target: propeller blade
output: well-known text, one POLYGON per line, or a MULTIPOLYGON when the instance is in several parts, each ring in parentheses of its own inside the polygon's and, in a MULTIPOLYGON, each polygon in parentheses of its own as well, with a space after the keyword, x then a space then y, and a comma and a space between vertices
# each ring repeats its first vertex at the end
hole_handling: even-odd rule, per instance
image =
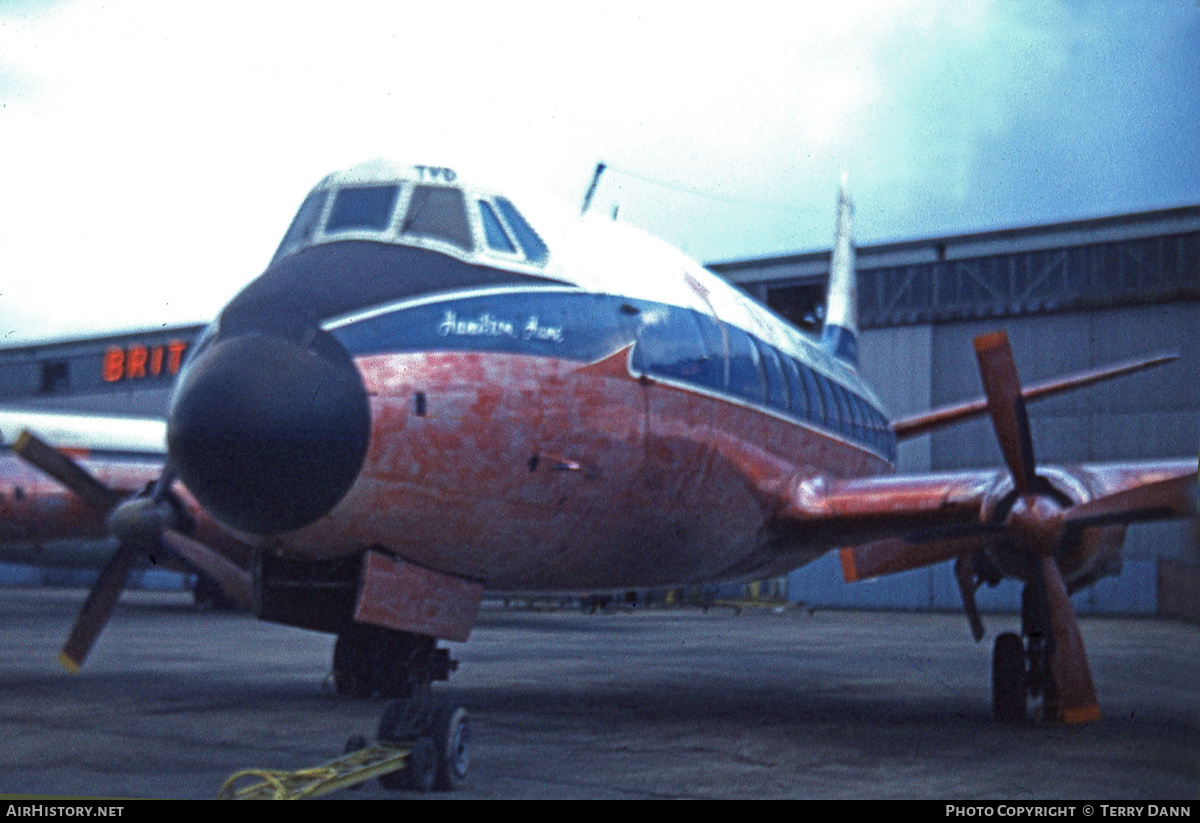
POLYGON ((168 497, 176 475, 168 462, 155 485, 151 496, 126 499, 103 484, 65 454, 25 430, 13 446, 13 450, 28 462, 62 483, 107 516, 109 528, 121 541, 118 549, 106 564, 77 617, 58 660, 71 673, 78 672, 97 638, 109 620, 140 551, 154 551, 163 545, 213 578, 229 598, 242 605, 251 606, 253 602, 252 578, 249 573, 206 545, 170 527, 177 521, 168 497))
POLYGON ((26 429, 13 445, 12 450, 32 465, 54 478, 77 494, 93 507, 106 514, 112 511, 121 498, 62 452, 48 445, 26 429))
POLYGON ((1069 724, 1089 722, 1099 718, 1100 712, 1085 649, 1074 610, 1061 574, 1052 557, 1042 556, 1041 567, 1054 645, 1049 662, 1062 721, 1069 724))
MULTIPOLYGON (((1028 402, 1084 387, 1175 361, 1179 355, 1172 353, 1164 353, 1121 362, 1099 368, 1040 382, 1023 388, 1023 397, 1028 402)), ((892 422, 892 427, 898 439, 907 439, 955 423, 987 413, 987 399, 983 398, 931 410, 892 422)))
POLYGON ((78 672, 97 638, 107 623, 122 592, 136 558, 137 551, 122 544, 103 569, 97 582, 89 594, 73 626, 70 634, 59 656, 59 663, 73 674, 78 672))
MULTIPOLYGON (((59 656, 59 663, 71 673, 78 672, 97 638, 109 620, 137 557, 137 549, 122 543, 105 566, 81 609, 59 656)), ((22 432, 12 448, 21 457, 77 494, 87 503, 107 516, 117 508, 121 497, 99 481, 64 453, 48 445, 27 430, 22 432)))
POLYGON ((1017 490, 1023 497, 1033 493, 1035 485, 1035 464, 1031 434, 1020 382, 1006 333, 1000 331, 976 337, 974 343, 989 411, 1005 462, 1013 478, 1017 490))
POLYGON ((1066 511, 1063 516, 1064 525, 1075 528, 1156 519, 1196 516, 1195 496, 1197 476, 1193 473, 1138 486, 1127 490, 1103 496, 1075 506, 1066 511))
POLYGON ((251 574, 205 544, 172 529, 165 529, 162 533, 162 540, 170 549, 215 580, 225 594, 234 602, 244 607, 253 607, 253 586, 251 574))
POLYGON ((161 473, 153 488, 152 499, 157 503, 161 503, 166 500, 174 483, 176 478, 176 474, 174 466, 168 457, 161 473))

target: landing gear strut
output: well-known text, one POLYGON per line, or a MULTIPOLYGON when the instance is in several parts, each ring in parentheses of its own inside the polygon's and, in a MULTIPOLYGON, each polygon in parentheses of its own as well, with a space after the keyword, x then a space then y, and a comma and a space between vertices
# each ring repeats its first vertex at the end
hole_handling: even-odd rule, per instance
POLYGON ((999 635, 996 639, 993 652, 993 710, 995 718, 1002 721, 1017 721, 1026 719, 1028 698, 1042 698, 1038 716, 1045 720, 1058 718, 1054 681, 1050 669, 1050 658, 1053 652, 1053 643, 1047 601, 1041 577, 1036 577, 1024 587, 1022 595, 1022 621, 1021 636, 1011 632, 999 635))
POLYGON ((377 696, 398 699, 407 699, 428 694, 433 681, 447 680, 457 664, 451 660, 447 649, 438 648, 436 638, 356 623, 340 631, 335 645, 333 664, 333 679, 337 694, 355 697, 377 696))

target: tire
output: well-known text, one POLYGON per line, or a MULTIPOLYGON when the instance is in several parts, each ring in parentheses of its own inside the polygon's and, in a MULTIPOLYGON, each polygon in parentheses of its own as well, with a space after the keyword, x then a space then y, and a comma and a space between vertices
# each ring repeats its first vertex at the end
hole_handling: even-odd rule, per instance
POLYGON ((1027 709, 1027 684, 1024 643, 1019 635, 1009 632, 999 635, 996 639, 993 652, 992 682, 993 712, 995 719, 1004 722, 1013 722, 1025 720, 1027 709))
POLYGON ((439 791, 453 791, 461 787, 467 775, 470 757, 470 735, 468 715, 463 707, 452 704, 445 704, 438 707, 433 716, 430 728, 430 732, 437 754, 437 766, 434 787, 439 791))
POLYGON ((429 737, 420 737, 414 742, 413 747, 406 759, 406 766, 400 773, 404 781, 404 788, 421 793, 427 793, 433 790, 436 781, 438 765, 438 757, 435 745, 429 737))
POLYGON ((404 790, 427 793, 433 790, 436 778, 437 762, 437 754, 432 740, 426 736, 415 740, 405 760, 405 765, 402 769, 380 776, 379 780, 382 787, 390 791, 404 790))

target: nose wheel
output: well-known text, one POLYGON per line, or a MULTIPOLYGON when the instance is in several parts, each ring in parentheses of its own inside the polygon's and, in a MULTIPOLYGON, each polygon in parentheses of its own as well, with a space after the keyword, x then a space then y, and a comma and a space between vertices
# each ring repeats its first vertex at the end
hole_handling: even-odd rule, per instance
POLYGON ((468 714, 464 708, 455 704, 422 697, 396 701, 388 705, 380 720, 376 740, 386 744, 401 744, 408 740, 416 740, 409 765, 405 771, 381 778, 381 783, 388 789, 408 788, 423 791, 451 791, 460 788, 466 778, 470 760, 470 736, 468 714))

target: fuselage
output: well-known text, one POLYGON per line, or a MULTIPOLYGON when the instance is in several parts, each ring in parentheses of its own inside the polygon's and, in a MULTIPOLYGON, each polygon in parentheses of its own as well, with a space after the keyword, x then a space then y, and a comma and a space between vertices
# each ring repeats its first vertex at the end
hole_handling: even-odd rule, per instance
POLYGON ((619 224, 537 211, 519 200, 462 181, 451 170, 372 163, 328 176, 309 194, 269 268, 230 302, 193 351, 180 377, 167 428, 171 466, 209 512, 257 544, 301 560, 328 560, 373 548, 433 570, 506 590, 632 588, 750 577, 796 567, 820 551, 767 545, 775 490, 798 476, 865 476, 893 471, 896 440, 875 396, 850 366, 676 250, 619 224))

